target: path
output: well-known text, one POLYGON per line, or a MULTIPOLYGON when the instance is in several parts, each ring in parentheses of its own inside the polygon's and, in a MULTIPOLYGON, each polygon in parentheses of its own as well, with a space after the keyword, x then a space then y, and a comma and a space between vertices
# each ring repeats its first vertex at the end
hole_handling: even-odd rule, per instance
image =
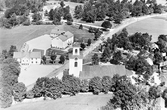
MULTIPOLYGON (((121 24, 115 28, 114 29, 110 29, 109 33, 107 34, 103 37, 105 41, 106 40, 107 40, 108 37, 112 38, 112 35, 116 33, 129 25, 138 21, 139 21, 152 17, 158 16, 162 16, 167 15, 167 13, 163 13, 165 14, 157 14, 149 15, 140 17, 136 17, 125 19, 127 20, 122 21, 122 24, 121 24)), ((60 67, 60 68, 53 71, 46 76, 50 77, 54 77, 59 75, 62 76, 64 70, 69 68, 69 61, 68 61, 63 65, 65 66, 60 67)), ((103 41, 102 41, 100 37, 95 43, 91 44, 91 46, 86 49, 83 53, 83 57, 84 57, 94 50, 96 47, 100 45, 103 41)), ((82 22, 83 27, 85 25, 85 26, 89 26, 91 25, 85 24, 83 24, 82 22)), ((27 89, 32 88, 33 85, 31 85, 26 88, 29 88, 27 89)))

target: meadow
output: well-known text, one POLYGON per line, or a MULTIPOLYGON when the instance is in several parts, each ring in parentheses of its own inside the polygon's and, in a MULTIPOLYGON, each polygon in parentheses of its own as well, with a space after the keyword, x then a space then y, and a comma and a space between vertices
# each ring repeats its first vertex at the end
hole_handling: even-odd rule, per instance
MULTIPOLYGON (((44 34, 49 34, 51 30, 52 29, 56 26, 53 25, 32 25, 28 26, 18 26, 11 29, 8 29, 0 28, 0 52, 5 49, 8 50, 9 50, 9 49, 11 45, 15 45, 17 47, 18 51, 24 43, 25 42, 32 39, 40 36, 44 34)), ((40 41, 39 42, 40 44, 40 41)))
POLYGON ((164 17, 156 17, 150 18, 140 21, 137 22, 130 25, 126 27, 128 31, 129 34, 132 34, 137 32, 148 33, 151 35, 152 35, 152 41, 154 42, 158 40, 158 36, 162 34, 166 34, 167 36, 167 16, 162 16, 164 17))
POLYGON ((15 105, 4 110, 7 110, 37 110, 97 110, 102 106, 106 105, 107 102, 112 98, 112 94, 105 94, 95 95, 87 94, 89 95, 83 94, 78 94, 78 95, 71 97, 66 97, 59 99, 55 100, 51 100, 38 102, 24 103, 15 105))

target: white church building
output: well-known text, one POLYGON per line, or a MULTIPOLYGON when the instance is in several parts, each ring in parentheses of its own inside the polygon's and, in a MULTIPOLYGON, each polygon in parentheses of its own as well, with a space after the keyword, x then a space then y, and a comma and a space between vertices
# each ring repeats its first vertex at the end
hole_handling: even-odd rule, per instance
POLYGON ((83 56, 81 52, 80 51, 80 47, 78 46, 73 46, 73 52, 69 57, 69 73, 70 75, 74 75, 75 77, 79 77, 80 73, 81 71, 82 73, 83 63, 83 56))

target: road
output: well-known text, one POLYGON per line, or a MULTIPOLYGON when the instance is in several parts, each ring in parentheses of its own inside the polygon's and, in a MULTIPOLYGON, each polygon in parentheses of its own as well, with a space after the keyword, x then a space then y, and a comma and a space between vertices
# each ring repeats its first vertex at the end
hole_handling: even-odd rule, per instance
MULTIPOLYGON (((136 17, 125 19, 127 20, 122 21, 122 24, 121 24, 113 29, 110 29, 109 33, 107 34, 103 37, 105 41, 108 37, 112 38, 112 35, 116 33, 129 25, 138 21, 139 21, 152 17, 158 16, 162 16, 167 15, 167 13, 163 13, 165 14, 157 14, 149 15, 140 17, 136 17)), ((58 69, 55 70, 48 74, 47 77, 53 77, 58 76, 59 78, 62 77, 63 73, 64 70, 69 68, 69 61, 67 61, 63 66, 58 69)), ((84 57, 94 50, 96 47, 100 45, 103 41, 99 38, 95 43, 91 44, 91 46, 86 49, 83 53, 83 57, 84 57)), ((83 26, 87 26, 89 27, 92 26, 88 24, 84 24, 82 23, 83 26)), ((33 85, 31 85, 26 88, 32 88, 33 85)))

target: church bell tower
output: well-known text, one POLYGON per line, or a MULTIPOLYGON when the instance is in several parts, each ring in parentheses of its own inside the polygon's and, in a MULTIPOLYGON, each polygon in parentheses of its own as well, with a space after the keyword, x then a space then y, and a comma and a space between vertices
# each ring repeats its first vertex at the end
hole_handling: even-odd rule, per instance
POLYGON ((69 56, 69 74, 72 75, 72 73, 75 77, 79 77, 79 75, 82 70, 83 62, 83 56, 81 52, 80 51, 80 47, 78 46, 73 46, 73 50, 72 55, 69 56))

